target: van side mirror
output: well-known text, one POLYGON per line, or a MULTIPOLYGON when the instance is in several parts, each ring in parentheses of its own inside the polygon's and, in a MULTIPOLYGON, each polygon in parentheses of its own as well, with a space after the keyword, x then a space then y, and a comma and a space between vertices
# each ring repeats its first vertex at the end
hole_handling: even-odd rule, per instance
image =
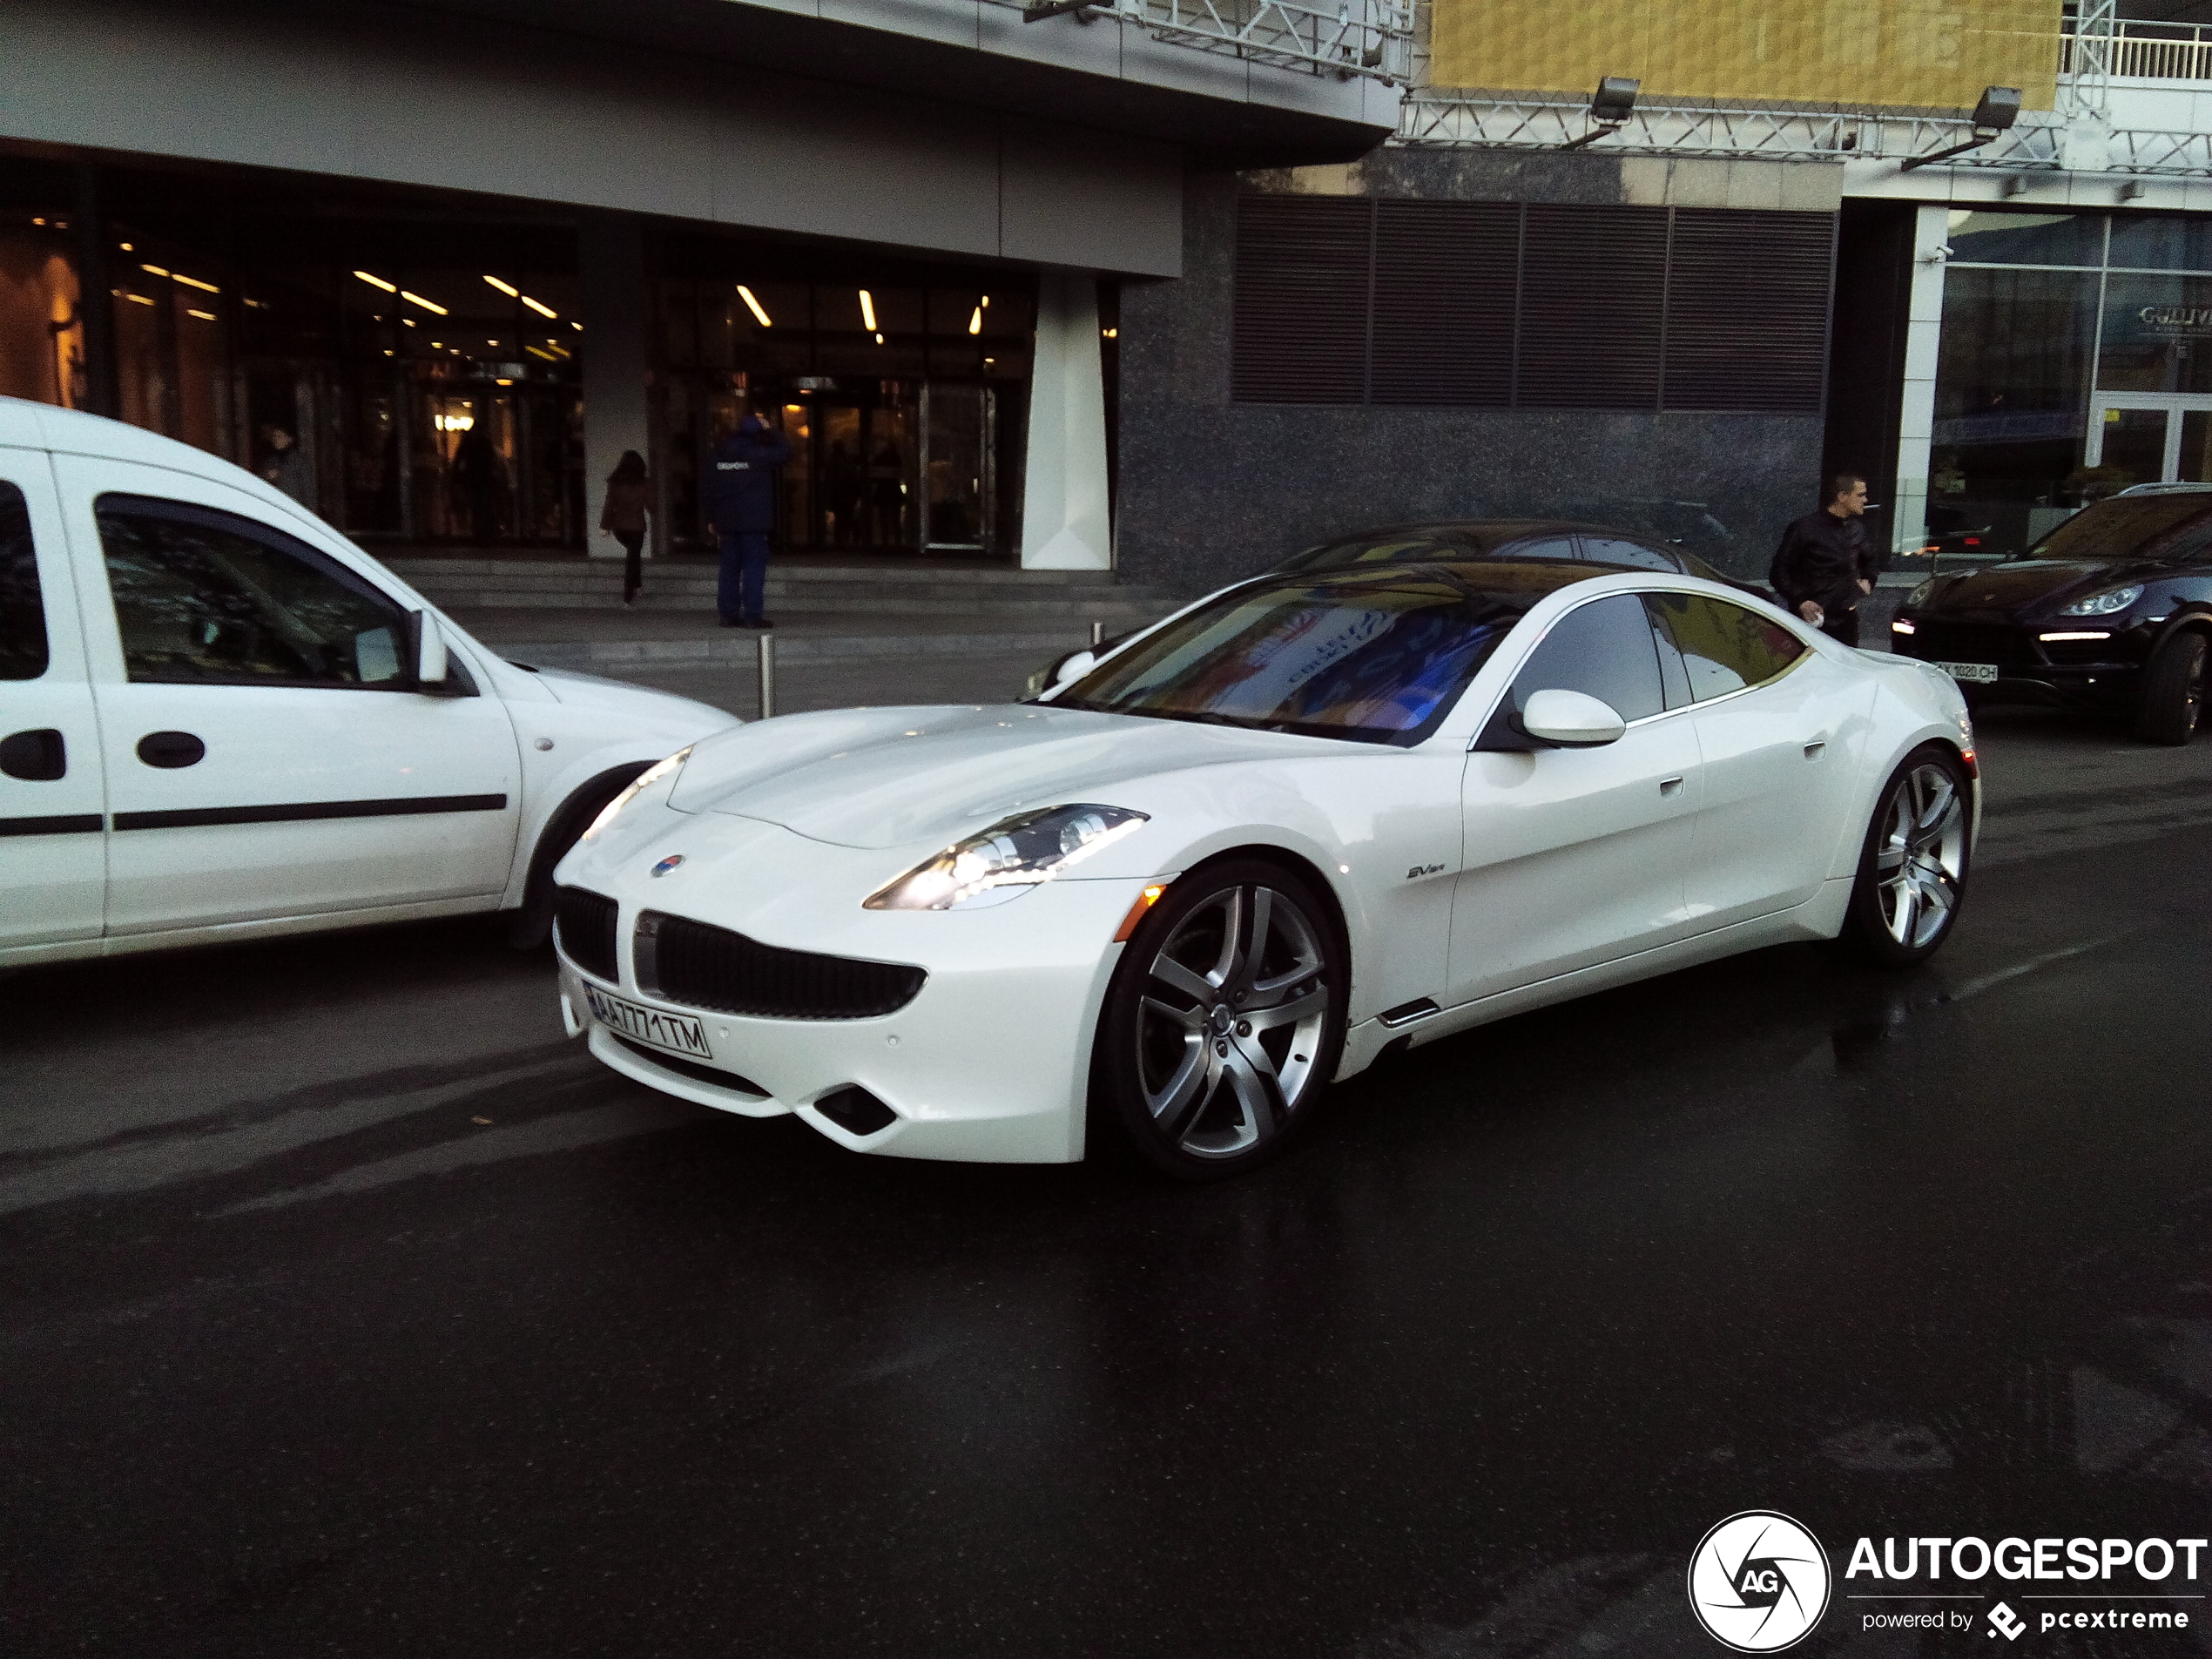
POLYGON ((426 611, 414 611, 409 615, 409 632, 412 637, 414 676, 417 689, 435 696, 448 693, 448 658, 446 644, 435 618, 426 611))

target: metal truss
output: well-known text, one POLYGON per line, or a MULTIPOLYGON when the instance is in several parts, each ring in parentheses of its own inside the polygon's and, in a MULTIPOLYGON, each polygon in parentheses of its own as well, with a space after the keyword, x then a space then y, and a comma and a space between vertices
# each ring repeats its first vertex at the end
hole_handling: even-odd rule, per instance
MULTIPOLYGON (((1641 104, 1626 124, 1587 143, 1589 150, 1628 154, 1721 159, 1904 161, 1956 145, 1973 136, 1972 123, 1963 116, 1641 104)), ((2126 129, 2093 133, 2094 149, 2070 149, 2071 131, 2063 118, 2027 117, 1987 145, 1947 161, 1946 165, 2004 172, 2054 172, 2066 169, 2154 177, 2212 177, 2212 133, 2126 129)), ((1423 92, 1405 99, 1394 145, 1556 151, 1593 131, 1587 100, 1512 94, 1423 92)))
POLYGON ((1072 12, 1082 23, 1109 18, 1168 44, 1214 52, 1272 67, 1345 79, 1365 77, 1399 85, 1410 79, 1416 44, 1413 0, 1340 0, 1333 5, 1292 0, 1105 0, 1096 4, 1067 4, 1064 0, 993 0, 1022 10, 1033 21, 1072 12))

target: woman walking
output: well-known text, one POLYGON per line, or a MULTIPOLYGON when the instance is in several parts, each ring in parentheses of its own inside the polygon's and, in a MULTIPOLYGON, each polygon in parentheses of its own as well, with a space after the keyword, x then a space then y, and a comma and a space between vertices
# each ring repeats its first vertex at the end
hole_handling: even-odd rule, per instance
POLYGON ((642 548, 646 529, 650 485, 645 462, 638 451, 626 450, 608 478, 600 523, 601 532, 612 536, 625 550, 624 605, 632 604, 642 586, 642 548))

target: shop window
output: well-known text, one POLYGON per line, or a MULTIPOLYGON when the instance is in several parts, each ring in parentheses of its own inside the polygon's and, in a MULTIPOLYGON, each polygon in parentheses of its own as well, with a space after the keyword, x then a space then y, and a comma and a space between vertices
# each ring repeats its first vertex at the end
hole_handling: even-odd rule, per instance
POLYGON ((0 395, 75 408, 83 401, 83 345, 76 274, 59 232, 34 225, 21 230, 0 230, 0 395))
POLYGON ((2212 279, 2114 273, 2107 280, 2097 375, 2100 390, 2202 393, 2212 390, 2212 279))
POLYGON ((2134 214, 2116 216, 2112 222, 2107 260, 2114 268, 2212 271, 2212 223, 2200 218, 2188 219, 2134 214))
POLYGON ((1946 235, 1954 261, 2094 267, 2103 261, 2104 217, 2098 214, 2040 214, 1952 210, 1946 235))
POLYGON ((1939 533, 1993 528, 2014 542, 2027 531, 2028 508, 2058 503, 2079 486, 2099 278, 2092 272, 1953 268, 1946 273, 1928 497, 1929 525, 1939 533))

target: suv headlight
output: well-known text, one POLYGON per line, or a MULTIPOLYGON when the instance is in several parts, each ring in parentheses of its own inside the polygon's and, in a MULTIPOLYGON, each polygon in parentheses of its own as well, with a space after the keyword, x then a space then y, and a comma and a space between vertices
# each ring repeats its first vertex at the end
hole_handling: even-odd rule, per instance
POLYGON ((890 882, 864 900, 864 907, 877 910, 945 910, 1004 902, 1096 853, 1149 819, 1146 813, 1096 804, 1074 804, 1015 815, 961 841, 890 882))
POLYGON ((644 790, 680 771, 692 751, 691 745, 687 745, 651 766, 613 798, 599 813, 580 839, 584 841, 593 840, 628 804, 644 790))
POLYGON ((2063 608, 2058 614, 2064 616, 2093 617, 2110 616, 2125 610, 2140 598, 2143 591, 2142 584, 2130 584, 2087 597, 2063 608))
POLYGON ((1936 578, 1930 578, 1917 585, 1908 595, 1905 602, 1905 608, 1916 608, 1925 604, 1932 596, 1937 584, 1936 578))

